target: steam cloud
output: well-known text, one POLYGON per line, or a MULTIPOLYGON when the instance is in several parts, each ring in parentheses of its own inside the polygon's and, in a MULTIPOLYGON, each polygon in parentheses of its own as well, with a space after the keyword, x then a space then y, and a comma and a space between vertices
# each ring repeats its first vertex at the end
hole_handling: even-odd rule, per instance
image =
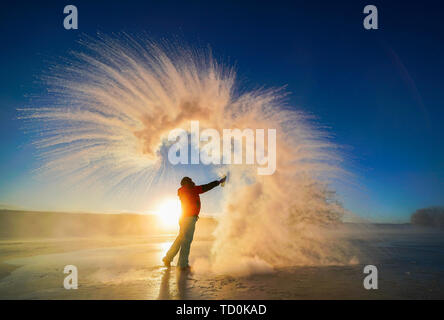
POLYGON ((233 69, 219 64, 208 54, 170 43, 159 44, 143 39, 134 39, 124 34, 114 38, 103 36, 83 41, 84 50, 65 63, 54 67, 47 79, 50 96, 46 107, 24 109, 22 118, 38 124, 40 137, 34 142, 42 151, 41 155, 45 161, 44 171, 59 174, 71 183, 92 187, 105 182, 109 188, 119 186, 132 192, 148 192, 152 182, 162 174, 167 160, 161 150, 170 131, 177 128, 189 130, 190 120, 199 120, 201 129, 212 128, 222 131, 223 128, 277 129, 277 170, 272 176, 258 176, 255 165, 208 166, 209 170, 224 172, 230 171, 230 181, 226 186, 223 212, 220 216, 210 263, 212 271, 245 273, 268 271, 275 267, 295 265, 320 265, 347 264, 356 259, 347 243, 332 236, 329 230, 340 223, 344 210, 335 200, 334 192, 328 188, 329 181, 344 174, 338 165, 341 159, 336 152, 337 148, 329 142, 327 134, 315 126, 309 116, 286 105, 284 101, 286 94, 283 89, 261 89, 242 92, 233 69))

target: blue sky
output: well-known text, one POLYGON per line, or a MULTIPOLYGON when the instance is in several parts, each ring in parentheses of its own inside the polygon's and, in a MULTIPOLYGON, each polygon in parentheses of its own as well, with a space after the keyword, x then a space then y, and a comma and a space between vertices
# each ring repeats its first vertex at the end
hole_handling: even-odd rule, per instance
MULTIPOLYGON (((379 221, 406 221, 414 209, 432 205, 444 205, 444 126, 444 78, 442 6, 439 1, 406 2, 390 1, 293 1, 289 4, 284 2, 236 1, 219 3, 212 1, 169 2, 165 1, 72 1, 79 9, 79 30, 66 31, 63 27, 63 4, 59 1, 18 1, 3 5, 0 14, 0 31, 2 42, 0 53, 0 203, 42 209, 70 209, 59 202, 50 202, 55 197, 65 197, 55 188, 41 188, 33 173, 37 160, 29 135, 24 133, 15 109, 32 104, 32 97, 44 95, 46 89, 38 80, 50 63, 79 47, 76 42, 82 34, 93 35, 100 31, 108 34, 123 31, 133 34, 146 33, 154 39, 177 37, 194 46, 211 46, 215 56, 235 64, 240 80, 248 86, 287 86, 291 104, 315 115, 334 135, 333 140, 344 147, 348 167, 355 176, 353 185, 338 185, 338 192, 346 207, 364 217, 379 221), (365 4, 375 4, 379 11, 379 30, 365 30, 362 25, 365 4)), ((95 211, 109 209, 114 205, 101 206, 99 200, 91 199, 90 204, 95 211)), ((68 204, 76 201, 76 196, 66 196, 68 204)))

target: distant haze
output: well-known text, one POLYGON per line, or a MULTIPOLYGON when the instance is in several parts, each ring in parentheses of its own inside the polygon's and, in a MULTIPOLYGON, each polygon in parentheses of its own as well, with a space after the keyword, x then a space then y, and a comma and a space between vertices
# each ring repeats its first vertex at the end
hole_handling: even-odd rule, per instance
MULTIPOLYGON (((77 237, 104 237, 127 236, 154 236, 167 233, 159 224, 156 216, 152 215, 130 214, 104 214, 49 212, 18 211, 10 210, 0 210, 0 239, 52 238, 77 237)), ((208 237, 214 229, 216 222, 210 218, 201 218, 199 221, 200 235, 208 237)))

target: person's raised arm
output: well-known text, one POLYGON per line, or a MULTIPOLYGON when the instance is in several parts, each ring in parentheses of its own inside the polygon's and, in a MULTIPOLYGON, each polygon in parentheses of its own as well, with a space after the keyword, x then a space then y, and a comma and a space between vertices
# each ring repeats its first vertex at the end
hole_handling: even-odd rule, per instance
POLYGON ((200 193, 203 193, 208 191, 212 189, 225 181, 226 177, 225 177, 220 180, 216 180, 207 184, 199 186, 197 187, 200 187, 201 191, 200 193))

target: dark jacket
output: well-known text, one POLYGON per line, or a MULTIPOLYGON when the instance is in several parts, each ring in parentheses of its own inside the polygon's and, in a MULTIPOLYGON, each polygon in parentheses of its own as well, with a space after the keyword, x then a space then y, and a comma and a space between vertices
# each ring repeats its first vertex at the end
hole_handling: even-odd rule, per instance
POLYGON ((200 212, 201 205, 200 198, 199 194, 206 192, 210 190, 219 185, 220 181, 214 181, 205 185, 195 186, 185 185, 178 189, 178 195, 180 199, 181 203, 182 211, 182 216, 198 216, 200 212))

